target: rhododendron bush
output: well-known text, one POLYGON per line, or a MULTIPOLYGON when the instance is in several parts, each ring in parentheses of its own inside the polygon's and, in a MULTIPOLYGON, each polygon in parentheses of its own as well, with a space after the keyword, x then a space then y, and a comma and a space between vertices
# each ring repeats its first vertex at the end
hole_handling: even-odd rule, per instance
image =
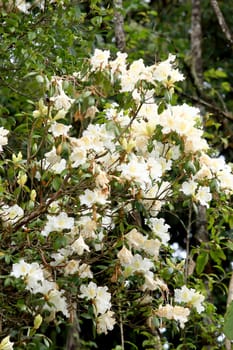
POLYGON ((230 246, 228 239, 222 241, 217 234, 218 217, 215 211, 221 212, 221 206, 226 209, 233 190, 233 176, 229 165, 209 148, 204 136, 200 110, 185 103, 177 103, 176 86, 185 78, 176 67, 175 56, 169 55, 165 61, 146 67, 142 59, 128 63, 126 54, 118 52, 116 58, 111 58, 110 52, 96 49, 91 59, 84 61, 80 70, 69 76, 54 76, 50 79, 43 75, 36 77, 47 92, 47 98, 41 97, 31 115, 25 113, 24 134, 19 126, 12 130, 0 127, 1 173, 1 202, 0 213, 2 225, 1 244, 1 276, 3 280, 1 318, 3 337, 0 349, 54 349, 65 348, 86 349, 95 348, 114 349, 173 349, 183 345, 190 349, 194 346, 190 339, 208 334, 221 349, 222 316, 218 314, 210 295, 217 277, 213 274, 202 277, 211 250, 213 259, 224 260, 223 244, 230 246), (216 228, 208 245, 201 241, 192 251, 189 243, 200 206, 213 214, 209 226, 216 228), (186 253, 181 256, 173 249, 174 233, 171 217, 182 223, 186 253))

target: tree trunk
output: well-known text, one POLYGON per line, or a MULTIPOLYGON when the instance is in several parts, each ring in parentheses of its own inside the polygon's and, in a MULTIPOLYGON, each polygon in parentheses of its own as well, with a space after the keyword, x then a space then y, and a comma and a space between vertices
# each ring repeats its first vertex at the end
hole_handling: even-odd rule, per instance
POLYGON ((201 0, 192 0, 192 4, 191 25, 191 53, 192 71, 196 85, 197 85, 200 89, 202 84, 203 80, 202 57, 202 37, 201 16, 201 0))
POLYGON ((117 48, 121 51, 124 51, 126 43, 125 40, 125 35, 123 25, 124 27, 124 18, 122 13, 123 9, 123 5, 122 0, 114 0, 113 5, 114 3, 114 22, 115 34, 116 44, 117 48))

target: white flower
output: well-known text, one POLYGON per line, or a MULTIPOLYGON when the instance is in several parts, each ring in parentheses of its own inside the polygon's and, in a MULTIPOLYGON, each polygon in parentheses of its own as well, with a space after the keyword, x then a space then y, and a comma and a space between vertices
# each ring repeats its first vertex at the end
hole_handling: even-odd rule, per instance
POLYGON ((114 314, 112 311, 108 310, 107 312, 97 317, 97 321, 96 319, 97 325, 97 333, 100 334, 102 333, 107 334, 108 330, 112 330, 116 322, 115 318, 114 317, 113 318, 114 314))
POLYGON ((96 233, 97 225, 96 221, 91 218, 92 217, 86 216, 82 216, 78 222, 77 225, 79 227, 80 233, 81 234, 83 238, 96 238, 96 233))
POLYGON ((93 278, 93 274, 91 270, 91 268, 88 264, 84 263, 80 265, 79 270, 79 274, 80 278, 93 278))
POLYGON ((153 180, 157 180, 162 177, 163 171, 162 165, 160 160, 157 160, 151 157, 148 158, 147 167, 148 169, 151 177, 153 180))
POLYGON ((188 321, 188 317, 190 313, 190 310, 181 306, 173 306, 169 304, 166 304, 168 305, 162 306, 160 304, 159 308, 156 312, 157 315, 161 317, 164 317, 170 320, 174 319, 180 323, 180 327, 183 328, 184 328, 184 324, 188 321))
POLYGON ((30 272, 31 268, 31 264, 25 262, 24 259, 22 259, 17 263, 13 264, 11 275, 11 276, 15 276, 13 277, 18 278, 23 276, 23 277, 27 275, 30 272))
POLYGON ((64 316, 69 317, 69 314, 67 302, 65 297, 63 296, 64 292, 65 291, 61 290, 53 289, 54 290, 50 290, 46 296, 45 301, 46 299, 46 304, 44 305, 44 309, 47 310, 49 310, 52 314, 60 311, 61 312, 62 312, 64 316))
POLYGON ((14 343, 10 341, 10 336, 6 336, 8 337, 3 338, 0 344, 0 350, 13 350, 13 347, 14 343))
POLYGON ((0 209, 0 214, 5 225, 12 225, 22 218, 24 215, 24 211, 21 207, 16 204, 10 207, 7 205, 3 205, 0 209))
POLYGON ((194 180, 191 180, 183 182, 182 186, 181 187, 181 191, 186 195, 194 195, 198 185, 194 180))
POLYGON ((144 275, 145 281, 143 285, 140 289, 144 291, 147 290, 153 291, 159 288, 158 287, 158 286, 155 280, 154 281, 154 276, 153 272, 149 271, 145 274, 144 275))
POLYGON ((232 193, 233 191, 233 174, 228 170, 224 170, 226 169, 219 171, 217 175, 217 180, 218 178, 219 184, 221 189, 225 190, 226 193, 232 193))
POLYGON ((40 284, 40 282, 44 280, 44 277, 43 272, 41 268, 37 262, 32 263, 30 264, 25 262, 23 258, 17 263, 13 264, 12 271, 10 275, 15 277, 16 278, 20 278, 20 277, 24 278, 24 280, 27 286, 26 289, 30 290, 33 293, 37 293, 38 288, 40 284))
POLYGON ((175 298, 174 297, 175 302, 180 303, 186 303, 190 306, 191 306, 195 307, 198 313, 201 313, 203 310, 204 312, 204 307, 202 304, 205 298, 200 292, 196 292, 195 289, 191 288, 191 289, 188 288, 184 285, 182 288, 174 290, 175 298))
POLYGON ((156 239, 146 239, 143 243, 142 248, 145 252, 151 256, 152 256, 153 260, 157 259, 159 255, 159 251, 161 244, 160 240, 156 239))
POLYGON ((129 245, 133 247, 138 249, 142 249, 142 244, 143 246, 145 239, 146 241, 146 237, 144 236, 134 228, 135 229, 133 229, 125 235, 125 239, 126 238, 129 245))
POLYGON ((124 246, 123 246, 121 250, 118 252, 117 256, 120 261, 121 265, 126 265, 130 264, 133 258, 133 256, 131 252, 124 246))
POLYGON ((79 197, 81 206, 82 205, 87 205, 85 206, 90 207, 95 204, 99 204, 103 205, 107 203, 107 198, 106 194, 108 194, 100 190, 96 189, 93 191, 87 189, 83 192, 85 193, 79 197))
POLYGON ((57 155, 56 148, 54 147, 53 146, 52 150, 46 153, 45 152, 45 157, 44 168, 48 169, 57 174, 60 174, 66 167, 66 160, 57 155))
POLYGON ((72 163, 71 167, 75 168, 86 163, 87 158, 87 154, 85 148, 80 147, 77 147, 73 148, 70 156, 70 160, 72 163))
POLYGON ((58 289, 58 285, 55 282, 47 280, 48 279, 45 279, 39 283, 38 286, 37 291, 36 289, 35 293, 39 293, 44 295, 45 297, 50 291, 54 290, 57 290, 58 289))
POLYGON ((96 315, 100 314, 104 314, 111 306, 111 301, 110 303, 111 295, 108 291, 107 293, 108 287, 106 286, 102 287, 98 287, 95 283, 91 281, 87 286, 85 285, 81 285, 80 290, 81 294, 78 296, 81 298, 87 298, 88 300, 92 300, 94 307, 94 311, 96 315))
POLYGON ((68 133, 71 127, 71 125, 68 125, 68 126, 61 123, 53 122, 50 127, 49 130, 53 135, 55 137, 63 136, 68 137, 68 133))
POLYGON ((154 266, 153 262, 149 259, 148 258, 144 258, 139 254, 137 254, 133 256, 132 259, 129 264, 124 264, 125 270, 124 269, 124 274, 126 277, 136 273, 146 274, 149 270, 154 268, 154 266))
POLYGON ((15 6, 16 6, 18 10, 24 12, 26 14, 30 12, 28 11, 30 8, 30 3, 28 3, 24 0, 16 0, 15 2, 15 6))
POLYGON ((123 163, 116 168, 121 172, 121 177, 126 180, 139 182, 142 185, 151 182, 150 177, 149 171, 148 171, 146 162, 142 159, 139 160, 136 156, 133 156, 131 160, 127 163, 123 163))
POLYGON ((69 261, 65 266, 64 270, 64 274, 65 276, 70 275, 76 274, 77 273, 79 269, 79 265, 80 261, 79 260, 75 260, 73 259, 69 261))
POLYGON ((85 285, 81 285, 80 287, 80 291, 82 293, 78 296, 81 298, 87 298, 88 300, 93 299, 96 297, 97 293, 97 287, 96 283, 95 283, 91 281, 87 286, 85 285))
POLYGON ((52 165, 54 166, 51 167, 51 171, 55 173, 56 174, 61 174, 64 169, 65 171, 66 167, 66 160, 62 158, 60 161, 52 165))
POLYGON ((74 218, 72 217, 68 217, 67 213, 63 212, 61 212, 61 213, 56 216, 57 215, 48 215, 47 218, 47 222, 44 228, 41 232, 42 235, 44 236, 48 236, 50 232, 57 231, 61 231, 65 229, 72 229, 74 226, 74 218))
POLYGON ((164 245, 168 245, 167 244, 170 239, 170 236, 168 231, 170 227, 168 224, 166 224, 164 219, 162 218, 150 218, 147 222, 153 233, 154 234, 161 239, 161 240, 164 245))
POLYGON ((99 49, 95 49, 93 56, 92 56, 90 61, 91 65, 92 66, 91 71, 102 70, 107 67, 109 58, 110 56, 110 51, 108 50, 103 50, 103 51, 99 49))
POLYGON ((62 79, 60 79, 57 77, 53 77, 52 79, 52 83, 55 85, 57 92, 56 90, 56 95, 50 98, 51 101, 53 101, 53 105, 56 110, 62 110, 62 114, 64 115, 63 113, 68 111, 73 103, 74 101, 74 99, 73 99, 66 95, 66 94, 63 89, 62 84, 62 79))
POLYGON ((2 146, 7 145, 8 141, 7 134, 8 136, 9 131, 5 129, 2 127, 0 127, 0 152, 4 150, 3 149, 2 146))
POLYGON ((72 246, 67 246, 64 248, 59 249, 56 253, 52 253, 51 256, 55 261, 50 263, 53 266, 55 266, 63 264, 67 259, 71 254, 72 256, 73 251, 71 247, 72 246))
POLYGON ((56 148, 53 146, 52 150, 46 153, 45 154, 46 161, 50 164, 48 165, 53 165, 61 160, 61 158, 57 153, 56 148))
POLYGON ((167 87, 168 84, 168 87, 178 81, 180 81, 184 80, 184 76, 178 70, 173 68, 173 64, 177 56, 173 55, 169 54, 169 55, 168 59, 154 66, 153 71, 153 78, 159 82, 163 82, 167 87))
POLYGON ((108 287, 104 286, 105 287, 97 287, 96 296, 94 300, 94 303, 96 310, 95 309, 96 315, 100 314, 104 314, 111 306, 111 301, 110 303, 111 297, 111 295, 108 291, 107 293, 108 287))
POLYGON ((87 251, 90 251, 89 247, 84 241, 83 237, 80 234, 80 237, 73 242, 71 246, 72 250, 76 253, 81 256, 81 254, 82 256, 85 250, 87 251))
POLYGON ((209 202, 210 202, 212 198, 212 194, 210 192, 210 188, 206 186, 200 186, 198 189, 197 193, 195 195, 195 199, 200 202, 200 204, 204 206, 209 207, 209 202))
POLYGON ((127 53, 125 53, 117 52, 117 57, 116 59, 109 62, 109 64, 111 68, 111 73, 112 75, 119 72, 121 73, 125 71, 126 69, 126 63, 127 53))

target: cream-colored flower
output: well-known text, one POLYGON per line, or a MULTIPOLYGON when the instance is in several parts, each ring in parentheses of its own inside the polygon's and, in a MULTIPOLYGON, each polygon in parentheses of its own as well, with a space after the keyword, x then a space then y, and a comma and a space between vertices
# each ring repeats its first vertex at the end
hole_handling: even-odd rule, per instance
POLYGON ((80 261, 79 260, 75 260, 73 259, 69 261, 68 262, 65 266, 64 269, 64 274, 65 276, 70 275, 76 274, 77 273, 79 269, 79 265, 80 261))
POLYGON ((210 192, 210 188, 206 186, 200 186, 198 189, 198 190, 195 195, 195 199, 199 202, 200 202, 200 204, 204 206, 209 207, 209 202, 210 202, 212 198, 212 194, 210 192))
POLYGON ((116 321, 114 317, 113 318, 114 314, 112 311, 108 310, 107 312, 99 316, 98 317, 96 321, 97 323, 97 333, 100 334, 102 333, 107 334, 109 329, 111 331, 116 323, 116 321))
POLYGON ((47 215, 47 221, 44 228, 41 232, 41 236, 42 235, 47 237, 48 236, 50 232, 57 231, 61 231, 67 229, 67 230, 71 230, 74 226, 74 218, 72 217, 68 217, 67 213, 66 212, 62 212, 57 215, 47 215))
POLYGON ((133 256, 131 252, 124 246, 123 246, 121 250, 118 252, 117 256, 120 261, 121 265, 125 265, 130 264, 130 263, 132 260, 133 256))
POLYGON ((69 315, 68 306, 66 299, 64 295, 64 291, 62 290, 53 289, 48 292, 45 297, 46 303, 43 308, 46 310, 50 311, 51 315, 53 315, 57 312, 62 312, 64 316, 68 318, 70 314, 69 315))
POLYGON ((0 207, 0 215, 2 219, 4 225, 12 225, 21 219, 24 215, 24 211, 21 207, 16 204, 12 205, 14 206, 2 205, 4 206, 0 207))
POLYGON ((197 312, 200 313, 203 311, 204 311, 204 307, 202 304, 205 298, 200 292, 194 291, 196 290, 192 288, 190 289, 188 288, 184 285, 182 288, 174 290, 175 298, 174 297, 175 302, 180 303, 187 303, 189 307, 190 306, 194 306, 192 307, 196 308, 197 312))
POLYGON ((156 64, 153 68, 153 79, 160 82, 164 83, 166 87, 171 87, 175 82, 184 80, 184 76, 178 70, 173 67, 176 56, 174 55, 169 54, 169 55, 168 59, 158 64, 156 64))
POLYGON ((125 235, 125 237, 129 245, 134 248, 138 249, 142 249, 142 244, 143 246, 145 239, 146 241, 146 237, 139 232, 135 227, 134 229, 133 229, 125 235))
POLYGON ((73 242, 71 246, 71 247, 73 251, 74 252, 81 256, 82 254, 83 256, 84 251, 88 251, 89 253, 90 249, 89 246, 86 244, 82 236, 80 234, 80 237, 73 242))
POLYGON ((181 306, 173 306, 169 304, 168 304, 164 306, 162 306, 160 305, 158 310, 154 313, 160 317, 163 317, 168 319, 171 320, 173 319, 179 322, 181 328, 184 328, 185 323, 188 321, 188 317, 190 313, 190 310, 181 306))
POLYGON ((170 227, 168 224, 166 224, 164 219, 162 218, 150 218, 147 222, 152 231, 155 236, 159 237, 164 245, 168 245, 167 244, 170 239, 170 235, 168 231, 170 227))
POLYGON ((188 196, 189 195, 193 196, 194 195, 198 185, 197 181, 196 183, 192 178, 191 180, 183 182, 181 187, 181 191, 186 195, 188 196))
POLYGON ((71 125, 65 125, 61 123, 53 122, 50 127, 49 129, 49 133, 50 131, 54 137, 64 136, 62 137, 68 137, 68 133, 71 127, 71 125))
POLYGON ((109 58, 110 56, 110 52, 109 50, 105 50, 95 49, 94 53, 91 58, 90 62, 92 67, 91 70, 94 71, 98 70, 102 70, 107 67, 109 58))

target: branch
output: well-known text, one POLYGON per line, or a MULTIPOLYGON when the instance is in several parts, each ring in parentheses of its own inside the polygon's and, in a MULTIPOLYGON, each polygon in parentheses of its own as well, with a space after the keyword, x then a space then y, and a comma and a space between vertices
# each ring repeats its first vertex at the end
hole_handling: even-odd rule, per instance
POLYGON ((23 226, 29 223, 33 220, 41 215, 47 211, 47 209, 51 203, 58 199, 63 192, 64 185, 66 184, 70 176, 71 175, 67 175, 63 182, 63 183, 60 189, 52 196, 45 202, 40 205, 32 212, 25 216, 20 220, 13 226, 13 232, 15 232, 23 226))
POLYGON ((211 4, 216 15, 220 26, 222 31, 224 34, 227 40, 232 44, 233 44, 233 36, 226 22, 219 6, 217 0, 210 0, 211 4))
POLYGON ((233 120, 233 114, 229 112, 225 111, 224 111, 216 105, 211 101, 207 101, 200 97, 190 96, 182 92, 181 93, 177 92, 179 94, 184 97, 188 98, 188 99, 201 105, 208 108, 210 110, 217 114, 226 118, 230 120, 233 120))

